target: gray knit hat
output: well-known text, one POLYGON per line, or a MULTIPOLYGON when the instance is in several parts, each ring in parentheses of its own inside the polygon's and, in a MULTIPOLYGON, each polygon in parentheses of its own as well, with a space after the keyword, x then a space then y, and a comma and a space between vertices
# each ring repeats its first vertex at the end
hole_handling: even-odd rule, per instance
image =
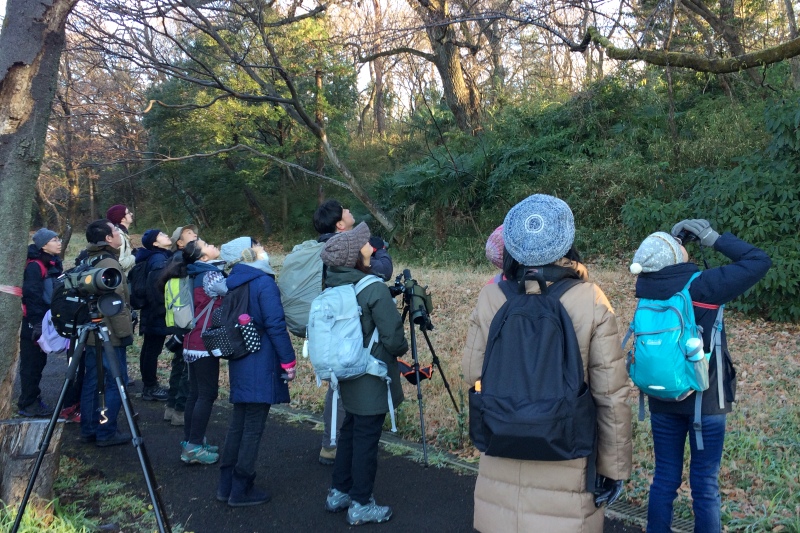
POLYGON ((564 256, 573 244, 575 233, 574 218, 569 206, 562 200, 549 195, 535 194, 518 203, 506 215, 503 225, 503 238, 506 249, 516 261, 525 266, 541 266, 553 263, 564 256))
POLYGON ((648 236, 641 244, 634 255, 630 270, 634 274, 655 272, 667 266, 678 264, 684 262, 684 258, 680 243, 668 233, 662 232, 655 232, 648 236))
POLYGON ((247 249, 252 247, 253 241, 251 237, 244 236, 246 237, 238 237, 220 246, 220 258, 224 260, 229 266, 234 263, 242 261, 242 252, 247 249))
POLYGON ((33 242, 37 248, 42 249, 49 241, 58 236, 55 232, 46 228, 41 228, 35 232, 32 238, 33 242))
POLYGON ((324 264, 328 266, 332 266, 355 267, 362 247, 369 241, 372 232, 364 221, 351 230, 335 234, 326 243, 322 251, 320 256, 324 264))

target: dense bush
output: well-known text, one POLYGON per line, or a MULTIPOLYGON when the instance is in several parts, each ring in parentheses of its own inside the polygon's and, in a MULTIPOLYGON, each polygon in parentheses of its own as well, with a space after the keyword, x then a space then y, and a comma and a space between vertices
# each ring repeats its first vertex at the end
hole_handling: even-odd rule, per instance
POLYGON ((623 209, 624 220, 636 237, 641 238, 655 229, 669 229, 675 221, 685 218, 707 218, 720 232, 727 231, 764 249, 772 258, 773 266, 762 281, 731 305, 744 312, 755 312, 772 320, 800 320, 800 238, 800 181, 796 178, 800 165, 800 109, 795 102, 780 102, 766 108, 766 129, 773 137, 765 149, 735 160, 736 166, 729 169, 700 169, 687 173, 680 182, 686 187, 683 197, 673 200, 642 198, 630 201, 623 209))

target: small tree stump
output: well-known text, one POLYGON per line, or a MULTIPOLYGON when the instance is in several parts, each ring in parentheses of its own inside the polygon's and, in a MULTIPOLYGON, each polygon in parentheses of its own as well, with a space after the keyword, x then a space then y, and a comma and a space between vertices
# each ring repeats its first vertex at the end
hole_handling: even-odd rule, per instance
MULTIPOLYGON (((39 452, 39 447, 48 426, 49 419, 12 419, 8 420, 0 420, 0 500, 10 507, 18 507, 24 495, 39 452)), ((63 422, 57 422, 50 443, 35 481, 32 493, 27 506, 28 511, 35 510, 38 515, 52 515, 52 506, 48 507, 49 502, 53 499, 53 484, 58 474, 59 463, 62 438, 63 422)))

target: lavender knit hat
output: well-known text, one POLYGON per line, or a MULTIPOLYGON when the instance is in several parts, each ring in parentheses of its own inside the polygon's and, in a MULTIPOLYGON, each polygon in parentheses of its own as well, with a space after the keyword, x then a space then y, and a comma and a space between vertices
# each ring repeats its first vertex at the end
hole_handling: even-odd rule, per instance
POLYGON ((564 201, 549 195, 535 194, 521 201, 510 210, 505 218, 503 226, 503 238, 506 249, 516 261, 525 266, 541 266, 553 263, 564 256, 573 244, 575 233, 574 219, 571 209, 564 201))
POLYGON ((663 232, 655 232, 648 236, 641 244, 634 255, 630 270, 634 274, 655 272, 667 266, 678 264, 684 262, 683 252, 680 245, 677 240, 667 233, 663 232))

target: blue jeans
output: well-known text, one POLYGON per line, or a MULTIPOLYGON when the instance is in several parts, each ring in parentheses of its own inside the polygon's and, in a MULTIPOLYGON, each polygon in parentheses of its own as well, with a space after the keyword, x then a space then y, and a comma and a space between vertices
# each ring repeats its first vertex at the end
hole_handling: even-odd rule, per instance
MULTIPOLYGON (((119 390, 113 377, 105 353, 103 357, 104 381, 103 389, 105 400, 107 422, 99 424, 100 406, 98 399, 98 379, 96 351, 95 347, 87 345, 84 353, 85 373, 81 397, 81 436, 85 437, 96 436, 98 441, 106 440, 112 438, 117 430, 117 417, 121 407, 121 398, 119 390)), ((126 347, 114 347, 114 352, 120 369, 123 385, 127 381, 126 363, 126 347)))
POLYGON ((251 477, 255 475, 255 469, 260 443, 271 406, 271 404, 261 403, 234 403, 229 427, 220 459, 220 468, 234 467, 234 473, 242 477, 251 477))
POLYGON ((692 424, 694 415, 650 413, 655 456, 655 472, 649 495, 647 533, 670 533, 673 513, 673 504, 681 483, 685 442, 688 433, 690 445, 690 471, 689 476, 695 520, 694 531, 698 533, 719 533, 721 529, 720 497, 718 479, 725 434, 726 414, 702 416, 703 451, 697 451, 695 434, 692 424))

